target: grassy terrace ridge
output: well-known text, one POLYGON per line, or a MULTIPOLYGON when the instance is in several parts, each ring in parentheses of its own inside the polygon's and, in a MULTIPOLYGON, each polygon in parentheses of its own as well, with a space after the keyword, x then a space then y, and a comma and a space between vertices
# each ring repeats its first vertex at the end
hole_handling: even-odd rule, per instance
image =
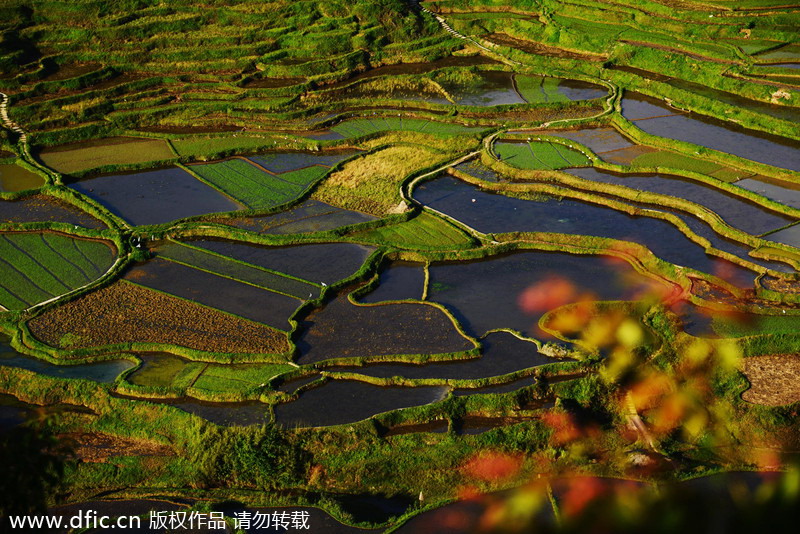
MULTIPOLYGON (((0 398, 27 414, 52 412, 42 430, 76 444, 59 490, 70 504, 99 499, 153 499, 207 511, 239 502, 247 507, 308 506, 313 528, 324 528, 322 513, 347 526, 413 533, 430 511, 467 495, 504 491, 573 532, 608 527, 605 516, 576 524, 562 477, 674 482, 716 473, 788 469, 798 430, 796 374, 800 337, 800 245, 790 232, 800 213, 800 171, 789 168, 799 143, 800 85, 793 64, 799 62, 800 12, 788 2, 688 0, 386 0, 210 1, 6 0, 0 11, 0 284, 0 398), (516 220, 512 209, 475 217, 490 198, 543 206, 586 206, 675 227, 679 247, 696 247, 699 270, 667 262, 638 241, 562 233, 580 213, 544 226, 489 231, 491 220, 516 220), (786 221, 781 244, 734 226, 724 214, 685 195, 669 196, 565 173, 581 166, 619 174, 658 174, 715 192, 786 221), (694 144, 646 132, 656 107, 622 108, 632 92, 654 97, 675 109, 709 117, 787 152, 760 162, 711 148, 721 129, 694 144), (237 211, 198 210, 176 217, 192 196, 153 178, 167 166, 237 211), (119 202, 173 216, 122 220, 101 181, 132 191, 119 202), (535 479, 548 488, 534 499, 512 490, 535 479), (511 266, 524 257, 544 258, 528 273, 511 266), (463 222, 435 203, 446 200, 463 207, 463 222), (93 373, 129 361, 110 379, 93 373), (141 172, 142 182, 113 182, 141 172), (362 498, 380 504, 365 514, 362 498), (485 320, 489 332, 472 333, 485 320)), ((596 509, 625 511, 613 491, 600 491, 596 509)), ((673 525, 645 506, 636 515, 673 525)), ((491 510, 510 514, 500 497, 491 510)), ((0 502, 0 517, 14 503, 0 502)))

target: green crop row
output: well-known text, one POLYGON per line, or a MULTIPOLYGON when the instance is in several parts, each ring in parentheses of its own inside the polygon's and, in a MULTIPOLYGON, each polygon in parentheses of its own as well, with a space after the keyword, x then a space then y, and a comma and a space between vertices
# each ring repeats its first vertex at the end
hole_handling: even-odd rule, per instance
POLYGON ((585 166, 590 164, 589 159, 582 154, 559 143, 535 142, 528 143, 495 143, 494 150, 503 161, 518 168, 536 170, 554 170, 573 167, 585 166))
POLYGON ((114 258, 111 248, 102 242, 74 239, 60 235, 35 232, 9 233, 0 234, 0 301, 0 305, 10 309, 24 309, 31 305, 68 292, 87 284, 95 279, 108 269, 114 258))
POLYGON ((216 163, 191 166, 190 171, 198 175, 202 179, 231 197, 241 202, 251 209, 266 209, 283 204, 300 197, 307 187, 289 181, 260 169, 243 159, 237 158, 216 163))

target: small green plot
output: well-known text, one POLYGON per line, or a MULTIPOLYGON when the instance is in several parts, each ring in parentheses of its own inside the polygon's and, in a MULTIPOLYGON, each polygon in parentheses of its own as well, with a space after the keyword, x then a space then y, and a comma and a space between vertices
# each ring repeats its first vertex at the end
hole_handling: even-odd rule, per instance
POLYGON ((235 158, 228 160, 210 164, 194 165, 189 169, 213 186, 252 209, 265 209, 287 203, 301 196, 312 182, 324 175, 327 169, 320 167, 321 171, 311 168, 294 171, 285 177, 281 175, 274 175, 260 169, 244 159, 235 158))
POLYGON ((522 169, 539 170, 555 170, 559 169, 586 166, 590 165, 590 160, 583 154, 561 144, 548 142, 515 143, 509 142, 500 142, 495 145, 495 151, 501 160, 511 165, 522 169))
POLYGON ((526 76, 522 75, 515 78, 517 88, 519 93, 528 103, 563 102, 568 102, 571 100, 559 91, 559 85, 561 80, 554 78, 538 76, 526 76))
POLYGON ((0 234, 0 305, 8 309, 24 309, 32 305, 69 292, 93 281, 109 268, 113 261, 113 254, 110 247, 100 241, 80 240, 60 235, 37 232, 0 234))
POLYGON ((368 240, 383 244, 389 244, 404 248, 446 249, 463 248, 471 246, 471 240, 464 232, 442 219, 426 212, 424 212, 415 218, 403 223, 379 228, 358 235, 368 240))
POLYGON ((275 376, 295 368, 284 364, 239 364, 237 365, 209 365, 193 385, 194 388, 208 391, 224 393, 244 392, 264 385, 275 376))
POLYGON ((300 299, 306 299, 311 295, 315 297, 320 294, 321 286, 257 266, 211 252, 186 245, 175 243, 162 249, 161 256, 179 263, 221 276, 250 284, 263 289, 280 293, 300 299))

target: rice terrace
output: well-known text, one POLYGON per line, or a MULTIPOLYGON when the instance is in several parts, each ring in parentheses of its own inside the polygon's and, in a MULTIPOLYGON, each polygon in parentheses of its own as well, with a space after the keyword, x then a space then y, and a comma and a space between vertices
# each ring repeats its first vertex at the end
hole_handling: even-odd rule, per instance
POLYGON ((335 533, 710 532, 795 532, 800 496, 800 4, 791 0, 216 0, 2 0, 0 8, 0 515, 3 532, 305 532, 335 533))

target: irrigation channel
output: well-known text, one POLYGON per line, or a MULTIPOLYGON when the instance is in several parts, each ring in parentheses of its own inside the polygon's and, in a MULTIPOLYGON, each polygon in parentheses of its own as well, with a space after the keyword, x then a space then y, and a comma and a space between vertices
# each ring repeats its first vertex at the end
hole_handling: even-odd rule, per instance
MULTIPOLYGON (((0 120, 6 130, 0 168, 0 431, 33 426, 43 412, 60 434, 116 438, 127 459, 157 462, 166 487, 185 436, 244 435, 260 425, 306 447, 298 456, 320 454, 309 477, 276 490, 275 506, 250 506, 248 492, 231 489, 224 513, 310 510, 318 532, 355 532, 397 526, 429 504, 418 491, 329 493, 340 481, 325 469, 353 461, 341 452, 368 443, 403 450, 464 444, 464 451, 513 439, 519 444, 600 386, 601 369, 613 351, 586 341, 596 324, 627 324, 641 334, 626 349, 660 357, 699 338, 707 343, 728 342, 754 354, 774 341, 779 351, 795 351, 800 314, 800 140, 780 128, 768 133, 753 116, 796 123, 798 106, 770 103, 729 91, 539 42, 521 46, 522 38, 495 31, 471 36, 466 13, 431 12, 433 2, 412 2, 466 50, 459 55, 366 68, 341 64, 341 73, 307 75, 305 59, 281 53, 223 89, 205 92, 201 75, 184 98, 167 97, 170 83, 123 78, 109 99, 109 120, 69 134, 69 119, 26 125, 61 79, 55 74, 20 74, 0 100, 0 120), (692 111, 646 95, 657 84, 747 111, 741 125, 695 105, 692 111), (157 103, 152 117, 139 123, 123 97, 133 87, 157 103), (172 107, 199 101, 213 102, 195 125, 172 117, 172 107), (141 440, 170 452, 138 455, 141 440)), ((64 516, 90 504, 139 514, 152 508, 186 510, 198 499, 156 499, 138 478, 129 494, 51 509, 64 516)), ((411 518, 397 533, 431 530, 450 512, 477 518, 494 497, 458 503, 411 518)), ((58 109, 76 121, 82 90, 117 78, 81 64, 58 109)), ((792 49, 755 55, 757 71, 796 70, 792 49)), ((554 484, 542 521, 555 521, 563 488, 554 484)), ((213 499, 214 479, 193 485, 213 499)), ((659 454, 647 433, 641 433, 649 454, 659 454)), ((488 11, 481 16, 488 32, 496 23, 488 11)), ((643 427, 637 408, 623 416, 643 427)), ((735 60, 717 57, 711 64, 730 66, 735 60)), ((450 499, 437 488, 436 505, 450 499)))

